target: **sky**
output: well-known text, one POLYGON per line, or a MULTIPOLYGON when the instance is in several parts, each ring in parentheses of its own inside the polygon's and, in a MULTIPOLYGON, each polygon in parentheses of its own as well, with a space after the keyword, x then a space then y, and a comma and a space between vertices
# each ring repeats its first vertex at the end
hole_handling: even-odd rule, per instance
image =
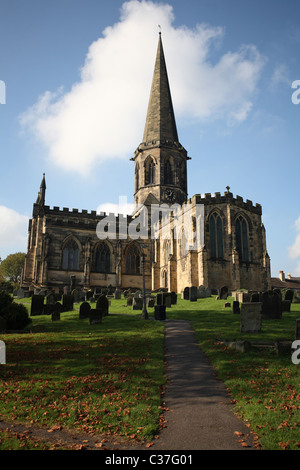
POLYGON ((191 158, 188 162, 188 195, 219 192, 223 195, 228 185, 232 194, 262 205, 272 276, 277 277, 280 270, 300 277, 300 211, 299 184, 300 170, 298 137, 300 128, 300 2, 296 0, 173 0, 167 2, 102 0, 0 0, 0 256, 2 260, 11 253, 26 251, 28 223, 44 172, 46 176, 46 205, 121 213, 131 209, 133 202, 134 178, 134 163, 130 160, 142 140, 158 41, 158 32, 161 31, 180 143, 184 146, 191 158))

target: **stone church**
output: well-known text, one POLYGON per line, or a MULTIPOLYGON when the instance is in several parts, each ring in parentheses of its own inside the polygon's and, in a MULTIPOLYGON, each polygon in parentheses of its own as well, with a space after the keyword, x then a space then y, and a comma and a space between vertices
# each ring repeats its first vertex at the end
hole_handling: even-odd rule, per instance
POLYGON ((270 260, 267 252, 265 230, 262 220, 262 209, 260 205, 233 195, 227 186, 227 192, 201 195, 197 194, 188 199, 187 186, 187 164, 190 157, 179 141, 162 42, 160 33, 143 140, 133 155, 135 181, 134 194, 135 210, 132 215, 99 214, 93 211, 54 207, 45 205, 46 183, 44 174, 29 226, 27 254, 22 276, 22 288, 45 288, 61 293, 65 286, 93 289, 106 287, 142 289, 144 276, 146 289, 153 290, 163 288, 180 293, 186 287, 202 285, 213 290, 227 285, 229 291, 243 289, 264 291, 270 288, 270 260))

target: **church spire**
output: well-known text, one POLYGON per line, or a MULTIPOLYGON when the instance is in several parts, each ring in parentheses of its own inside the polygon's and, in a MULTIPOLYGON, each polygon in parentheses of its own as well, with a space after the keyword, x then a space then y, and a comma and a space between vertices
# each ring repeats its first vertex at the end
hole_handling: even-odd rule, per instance
POLYGON ((168 77, 162 42, 161 33, 159 33, 159 38, 155 66, 149 102, 143 140, 144 143, 155 141, 159 142, 161 141, 178 142, 178 137, 174 113, 168 77))

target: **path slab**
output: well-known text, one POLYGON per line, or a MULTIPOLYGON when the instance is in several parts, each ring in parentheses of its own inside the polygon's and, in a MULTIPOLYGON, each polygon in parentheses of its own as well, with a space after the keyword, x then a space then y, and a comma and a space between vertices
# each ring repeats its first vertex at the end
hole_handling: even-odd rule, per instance
POLYGON ((177 450, 233 450, 254 449, 252 436, 247 425, 233 413, 233 406, 225 386, 223 382, 217 379, 215 371, 204 354, 200 349, 190 322, 177 320, 167 320, 165 340, 168 383, 165 396, 165 405, 170 410, 166 412, 167 427, 161 431, 159 439, 153 443, 152 449, 177 450), (237 440, 242 440, 250 446, 246 448, 237 440), (235 432, 241 433, 238 437, 235 432))

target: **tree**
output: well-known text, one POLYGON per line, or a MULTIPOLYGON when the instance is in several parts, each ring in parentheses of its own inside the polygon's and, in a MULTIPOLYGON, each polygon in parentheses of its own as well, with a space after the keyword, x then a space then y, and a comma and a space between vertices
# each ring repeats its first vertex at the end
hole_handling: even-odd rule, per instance
POLYGON ((18 253, 8 255, 6 259, 1 262, 0 267, 0 275, 1 275, 6 279, 12 282, 16 283, 20 281, 22 270, 24 264, 25 258, 25 253, 18 252, 18 253))

